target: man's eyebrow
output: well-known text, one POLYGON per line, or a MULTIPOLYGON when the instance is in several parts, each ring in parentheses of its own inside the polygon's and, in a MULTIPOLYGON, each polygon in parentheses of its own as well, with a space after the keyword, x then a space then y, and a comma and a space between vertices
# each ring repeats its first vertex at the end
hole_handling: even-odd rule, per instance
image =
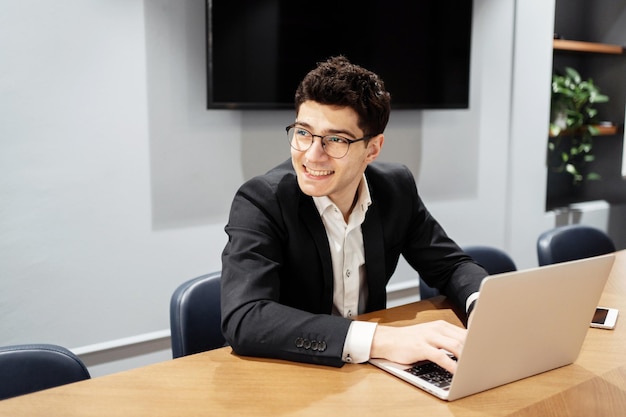
POLYGON ((294 124, 294 125, 298 125, 305 128, 311 129, 312 127, 312 126, 305 122, 303 122, 296 120, 294 124))
MULTIPOLYGON (((353 138, 358 137, 349 131, 342 129, 329 129, 324 132, 324 135, 330 135, 335 134, 337 135, 348 136, 353 138)), ((299 121, 296 120, 295 125, 298 125, 309 130, 312 130, 313 128, 311 125, 305 122, 299 121)))

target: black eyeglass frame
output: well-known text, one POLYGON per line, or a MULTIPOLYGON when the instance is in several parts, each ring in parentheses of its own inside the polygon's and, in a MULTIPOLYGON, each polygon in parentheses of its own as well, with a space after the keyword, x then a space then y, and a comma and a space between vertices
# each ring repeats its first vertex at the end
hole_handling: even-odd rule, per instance
POLYGON ((366 135, 361 138, 357 139, 349 139, 344 137, 340 135, 332 134, 334 135, 316 135, 306 129, 301 127, 299 128, 307 132, 311 135, 311 142, 306 149, 299 149, 295 147, 292 143, 292 138, 289 134, 289 130, 296 128, 297 124, 295 123, 289 125, 285 128, 290 146, 295 150, 301 152, 306 152, 313 144, 315 136, 316 137, 320 138, 322 144, 322 148, 327 155, 332 158, 336 159, 340 159, 346 156, 350 148, 350 145, 354 143, 364 141, 372 138, 377 135, 366 135), (345 154, 339 157, 333 156, 327 153, 326 151, 324 139, 327 137, 337 137, 344 140, 348 143, 345 154))

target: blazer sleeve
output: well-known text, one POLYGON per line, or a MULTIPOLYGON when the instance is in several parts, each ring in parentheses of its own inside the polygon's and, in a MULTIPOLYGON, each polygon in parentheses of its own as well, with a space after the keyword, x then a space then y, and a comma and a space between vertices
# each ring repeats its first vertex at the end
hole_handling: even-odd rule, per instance
POLYGON ((440 223, 432 216, 419 195, 413 177, 409 176, 411 185, 407 187, 411 192, 412 208, 408 230, 407 238, 403 246, 403 255, 429 285, 437 288, 451 300, 460 310, 465 311, 467 298, 474 292, 478 292, 483 279, 487 276, 487 272, 468 255, 462 249, 446 232, 440 223))
MULTIPOLYGON (((222 257, 221 301, 223 334, 235 353, 242 355, 274 358, 340 367, 344 364, 341 358, 345 340, 351 320, 320 313, 311 313, 310 309, 300 308, 297 301, 287 302, 285 293, 300 285, 303 290, 300 298, 313 297, 304 289, 307 285, 320 286, 321 276, 308 276, 306 265, 300 265, 300 270, 288 268, 285 254, 288 246, 298 247, 298 238, 290 228, 289 222, 297 221, 298 215, 295 203, 299 198, 297 183, 287 188, 293 190, 293 195, 281 195, 280 182, 272 182, 266 176, 253 179, 242 186, 234 197, 226 230, 228 238, 222 257)), ((302 300, 303 305, 320 303, 316 300, 302 300)), ((303 251, 306 244, 302 241, 303 251)))
POLYGON ((367 168, 369 173, 368 179, 375 203, 378 207, 384 244, 384 259, 387 275, 391 275, 397 264, 398 259, 401 254, 428 284, 439 289, 447 297, 464 312, 466 299, 473 293, 478 291, 483 278, 487 275, 486 271, 478 265, 451 239, 438 221, 432 216, 419 195, 414 177, 408 168, 399 164, 383 163, 376 163, 367 168))

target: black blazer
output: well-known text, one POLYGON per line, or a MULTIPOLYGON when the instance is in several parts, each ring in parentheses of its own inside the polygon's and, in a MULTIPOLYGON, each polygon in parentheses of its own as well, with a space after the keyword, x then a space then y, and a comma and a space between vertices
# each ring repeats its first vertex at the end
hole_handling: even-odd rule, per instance
MULTIPOLYGON (((226 232, 229 238, 222 255, 222 330, 226 339, 237 354, 339 366, 343 364, 341 357, 346 336, 351 320, 331 315, 333 299, 333 277, 330 250, 324 226, 312 198, 301 192, 290 159, 267 173, 246 182, 235 195, 226 232)), ((365 170, 372 201, 362 227, 365 251, 365 264, 369 294, 367 312, 386 308, 386 286, 396 267, 401 254, 428 284, 438 288, 463 310, 468 296, 479 289, 480 282, 487 274, 448 237, 440 225, 429 213, 418 195, 414 179, 408 168, 398 164, 374 162, 365 170)))

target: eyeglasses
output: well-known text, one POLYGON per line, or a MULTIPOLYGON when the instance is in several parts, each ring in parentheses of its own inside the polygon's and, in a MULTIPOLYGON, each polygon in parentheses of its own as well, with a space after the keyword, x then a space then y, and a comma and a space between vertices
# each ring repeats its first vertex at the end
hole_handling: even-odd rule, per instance
POLYGON ((322 147, 326 154, 331 157, 337 159, 343 158, 348 152, 350 144, 370 139, 376 135, 368 135, 356 140, 349 139, 336 135, 327 135, 323 136, 314 134, 303 128, 297 127, 293 124, 286 127, 286 130, 289 142, 292 148, 301 152, 307 151, 312 145, 315 137, 319 137, 321 140, 322 147))

